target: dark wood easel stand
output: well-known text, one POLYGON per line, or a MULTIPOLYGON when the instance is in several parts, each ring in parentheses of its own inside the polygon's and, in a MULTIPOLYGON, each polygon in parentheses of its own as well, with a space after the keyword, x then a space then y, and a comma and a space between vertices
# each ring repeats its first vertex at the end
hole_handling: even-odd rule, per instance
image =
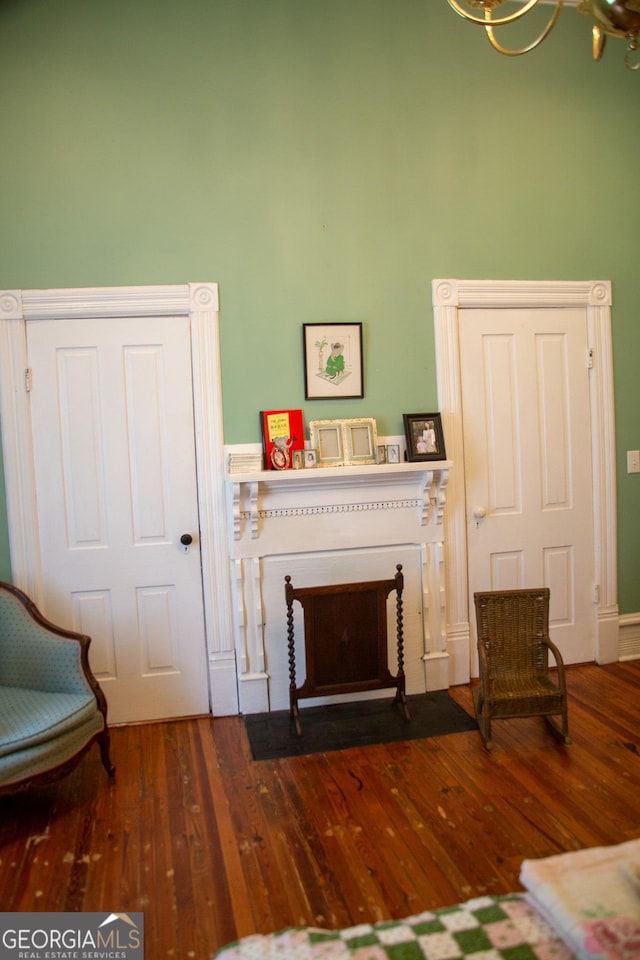
POLYGON ((292 587, 290 575, 285 577, 285 592, 287 608, 290 710, 297 734, 301 735, 298 700, 304 698, 390 688, 397 688, 393 704, 399 703, 406 719, 410 720, 405 694, 403 621, 402 599, 403 585, 402 566, 398 563, 395 578, 387 580, 297 588, 292 587), (296 685, 293 603, 297 599, 304 609, 306 678, 301 688, 296 685), (387 648, 387 599, 392 590, 396 591, 397 651, 398 671, 395 677, 389 672, 387 648))

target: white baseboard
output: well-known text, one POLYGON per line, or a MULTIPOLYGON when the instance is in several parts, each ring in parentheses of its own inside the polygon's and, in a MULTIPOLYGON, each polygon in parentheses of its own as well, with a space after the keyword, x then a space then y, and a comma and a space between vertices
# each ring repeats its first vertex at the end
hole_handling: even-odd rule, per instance
POLYGON ((268 712, 270 708, 269 699, 269 677, 267 673, 261 672, 243 674, 239 680, 239 702, 240 713, 245 715, 268 712))
MULTIPOLYGON (((447 651, 449 655, 449 668, 448 685, 453 686, 469 683, 470 678, 470 627, 468 621, 461 624, 450 625, 447 637, 447 651)), ((477 676, 477 667, 473 676, 477 676)))
POLYGON ((619 616, 619 660, 622 661, 636 659, 640 659, 640 613, 633 613, 619 616))
POLYGON ((216 655, 211 655, 209 661, 209 670, 211 699, 213 706, 212 712, 214 716, 230 716, 239 714, 238 689, 235 654, 231 651, 216 655))
POLYGON ((427 691, 446 690, 449 686, 449 655, 445 652, 426 653, 422 658, 425 666, 426 684, 427 691))

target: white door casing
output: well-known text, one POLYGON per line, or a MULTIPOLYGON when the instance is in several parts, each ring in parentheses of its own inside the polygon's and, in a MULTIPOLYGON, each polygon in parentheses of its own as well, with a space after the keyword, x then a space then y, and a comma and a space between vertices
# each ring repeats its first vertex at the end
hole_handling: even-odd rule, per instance
POLYGON ((86 320, 144 317, 171 317, 187 319, 191 338, 194 418, 204 609, 212 708, 216 715, 236 714, 238 709, 226 532, 226 505, 224 483, 217 285, 206 283, 150 287, 77 288, 58 290, 8 291, 0 292, 0 405, 13 581, 32 596, 37 604, 43 603, 42 558, 39 540, 29 395, 25 389, 25 373, 28 366, 26 326, 32 321, 69 319, 86 320))
MULTIPOLYGON (((566 664, 594 660, 595 613, 593 595, 594 571, 589 390, 590 360, 587 342, 585 310, 578 308, 460 310, 460 357, 465 467, 469 593, 469 607, 473 614, 473 591, 545 586, 551 589, 550 626, 552 640, 558 645, 566 664)), ((472 646, 476 644, 472 618, 472 646)))
POLYGON ((469 677, 470 651, 470 619, 467 556, 466 476, 460 359, 460 310, 575 308, 585 310, 588 344, 592 358, 589 387, 591 446, 592 512, 594 543, 593 567, 595 575, 592 587, 596 611, 595 658, 599 664, 618 660, 617 558, 615 448, 611 322, 611 287, 608 281, 470 281, 443 279, 432 282, 434 314, 439 406, 442 415, 448 457, 453 463, 448 489, 448 500, 445 518, 447 559, 447 643, 450 661, 450 683, 465 683, 469 677))

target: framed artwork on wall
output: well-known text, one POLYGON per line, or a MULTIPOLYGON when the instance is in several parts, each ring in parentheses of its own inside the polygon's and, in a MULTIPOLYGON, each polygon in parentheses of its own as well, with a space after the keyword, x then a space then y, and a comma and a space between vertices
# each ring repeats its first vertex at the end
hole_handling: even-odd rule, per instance
POLYGON ((416 414, 403 414, 404 427, 408 460, 412 462, 419 461, 442 460, 446 459, 445 447, 440 413, 420 413, 416 414))
POLYGON ((313 323, 303 324, 303 340, 305 387, 305 396, 306 400, 321 399, 355 399, 364 397, 362 323, 313 323))

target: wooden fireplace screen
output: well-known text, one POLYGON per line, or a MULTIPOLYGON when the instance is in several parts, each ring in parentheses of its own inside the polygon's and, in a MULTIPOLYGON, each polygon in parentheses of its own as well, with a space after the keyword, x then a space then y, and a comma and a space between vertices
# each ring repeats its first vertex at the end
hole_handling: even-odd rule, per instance
POLYGON ((294 588, 290 576, 285 576, 285 593, 287 608, 290 710, 297 734, 301 735, 298 701, 305 698, 391 688, 397 689, 394 703, 400 704, 407 721, 409 717, 405 695, 403 620, 402 596, 403 588, 402 566, 398 564, 393 579, 353 583, 294 588), (298 600, 304 611, 306 678, 300 688, 296 684, 296 672, 293 602, 298 600), (393 590, 396 595, 397 673, 394 677, 388 668, 387 599, 393 590))

